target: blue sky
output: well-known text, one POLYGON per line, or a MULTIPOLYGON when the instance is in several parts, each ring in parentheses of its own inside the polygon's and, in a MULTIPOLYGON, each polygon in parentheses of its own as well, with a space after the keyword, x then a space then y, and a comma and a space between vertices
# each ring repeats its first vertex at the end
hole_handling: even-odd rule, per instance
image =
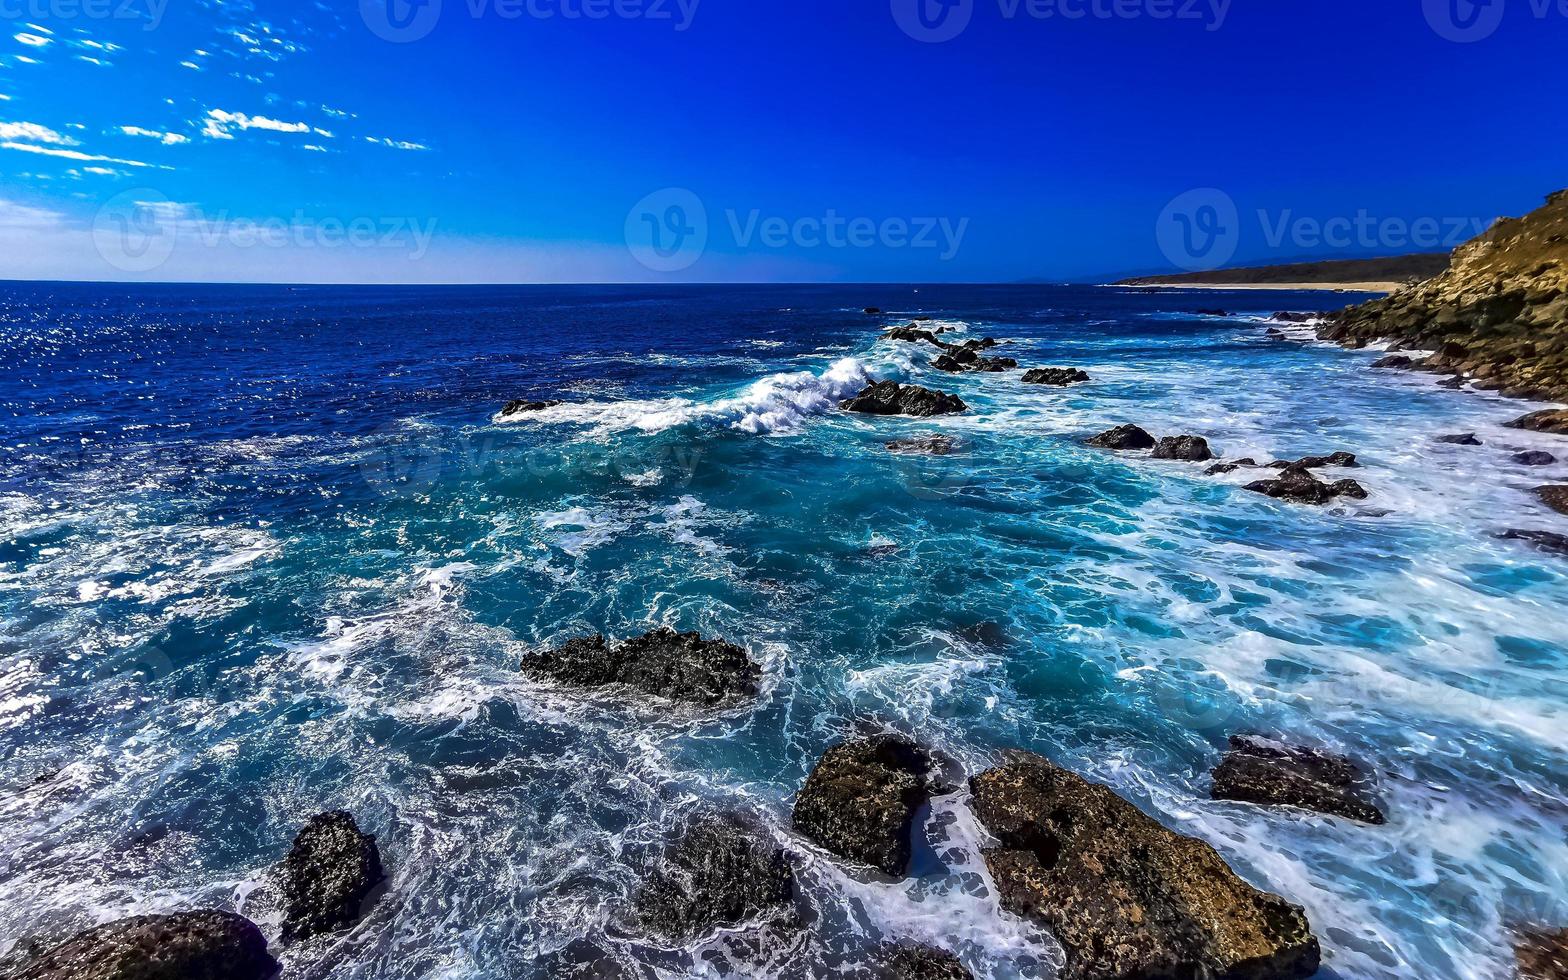
POLYGON ((0 0, 0 278, 399 282, 681 281, 1052 281, 1276 259, 1389 254, 1450 246, 1498 215, 1522 213, 1568 182, 1566 0, 956 0, 810 0, 784 5, 737 0, 387 0, 351 3, 203 0, 0 0))

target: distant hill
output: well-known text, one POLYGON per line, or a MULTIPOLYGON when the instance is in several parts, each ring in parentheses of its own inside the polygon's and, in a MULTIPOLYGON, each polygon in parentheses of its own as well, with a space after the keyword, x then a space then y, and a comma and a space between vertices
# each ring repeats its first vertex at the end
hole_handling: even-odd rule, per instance
POLYGON ((1125 279, 1115 284, 1124 286, 1237 284, 1242 285, 1285 283, 1333 283, 1414 282, 1427 280, 1448 271, 1450 263, 1450 253, 1422 253, 1401 256, 1367 259, 1335 260, 1249 267, 1185 274, 1148 276, 1125 279))

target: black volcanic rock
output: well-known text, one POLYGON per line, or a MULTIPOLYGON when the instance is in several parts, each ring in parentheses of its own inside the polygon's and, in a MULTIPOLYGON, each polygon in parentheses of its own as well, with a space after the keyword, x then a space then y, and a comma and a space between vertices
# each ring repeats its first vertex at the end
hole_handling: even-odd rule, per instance
POLYGON ((663 627, 612 646, 601 635, 573 639, 555 649, 531 652, 522 659, 524 671, 578 687, 591 688, 622 685, 649 695, 709 707, 755 695, 762 670, 740 647, 719 639, 707 640, 695 632, 679 633, 663 627))
POLYGON ((1376 786, 1370 774, 1348 758, 1311 749, 1295 747, 1254 736, 1232 736, 1230 751, 1213 773, 1212 798, 1263 805, 1296 807, 1376 825, 1385 824, 1386 818, 1376 799, 1376 786))
POLYGON ((1028 384, 1060 386, 1089 382, 1091 378, 1087 373, 1079 369, 1071 368, 1041 368, 1030 370, 1023 375, 1022 382, 1028 384))
POLYGON ((902 385, 892 381, 873 382, 853 398, 843 401, 840 407, 847 411, 877 415, 904 415, 918 417, 930 417, 967 411, 968 407, 958 396, 913 385, 902 385))
POLYGON ((644 929, 658 936, 684 944, 719 927, 733 926, 774 914, 790 905, 793 893, 793 873, 783 849, 738 814, 705 814, 693 819, 666 850, 634 898, 635 916, 644 929))
POLYGON ((1205 469, 1205 475, 1218 475, 1227 474, 1244 467, 1254 467, 1258 465, 1255 459, 1248 457, 1234 461, 1220 463, 1205 469))
POLYGON ((940 456, 950 455, 957 446, 951 437, 941 434, 926 435, 891 441, 885 444, 885 448, 896 453, 910 453, 940 456))
POLYGON ((1434 440, 1438 443, 1465 446, 1480 446, 1485 445, 1474 432, 1441 436, 1434 440))
POLYGON ((1246 485, 1244 489, 1278 499, 1314 505, 1323 505, 1340 496, 1346 496, 1356 499, 1366 499, 1367 491, 1357 482, 1349 479, 1330 484, 1317 480, 1311 473, 1298 465, 1293 464, 1286 467, 1278 479, 1257 481, 1246 485))
POLYGON ((1527 451, 1513 454, 1511 461, 1518 464, 1528 466, 1543 466, 1552 465, 1557 462, 1557 458, 1551 453, 1542 451, 1527 451))
POLYGON ((1194 311, 1196 315, 1202 316, 1225 317, 1231 316, 1231 312, 1221 309, 1198 309, 1194 311))
POLYGON ((1311 469, 1329 467, 1355 468, 1360 466, 1356 455, 1348 452, 1336 452, 1328 455, 1308 456, 1295 461, 1280 460, 1269 463, 1270 468, 1283 469, 1294 467, 1302 469, 1311 469))
POLYGON ((1107 788, 1087 781, 1037 755, 1021 752, 970 781, 975 816, 1000 843, 983 853, 1004 910, 1045 924, 1064 948, 1068 958, 1059 980, 1242 978, 1246 980, 1304 980, 1318 971, 1321 953, 1304 911, 1279 896, 1259 891, 1238 877, 1208 843, 1174 833, 1107 788))
POLYGON ((366 899, 384 877, 375 837, 362 833, 351 815, 341 810, 313 816, 299 833, 278 872, 283 899, 284 915, 282 934, 285 941, 341 930, 357 922, 366 899))
POLYGON ((911 856, 911 829, 916 812, 933 794, 936 764, 929 754, 913 743, 897 735, 880 735, 844 743, 828 750, 816 764, 796 798, 792 819, 796 830, 831 853, 896 877, 905 875, 911 856))
POLYGON ((880 315, 883 311, 877 307, 867 307, 863 309, 863 313, 867 315, 880 315))
POLYGON ((1535 488, 1533 492, 1539 499, 1549 507, 1563 514, 1568 514, 1568 485, 1549 485, 1535 488))
POLYGON ((972 980, 972 975, 952 953, 934 947, 910 943, 887 944, 878 951, 879 969, 874 973, 878 980, 972 980))
POLYGON ((522 400, 516 400, 506 403, 502 410, 503 416, 541 411, 564 403, 559 400, 536 401, 522 400))
POLYGON ((1498 535, 1501 539, 1527 542, 1548 553, 1568 557, 1568 535, 1548 531, 1511 529, 1498 535))
POLYGON ((1127 424, 1108 430, 1088 440, 1087 444, 1094 447, 1116 450, 1142 450, 1155 448, 1156 439, 1143 429, 1135 425, 1127 424))
POLYGON ((1204 438, 1190 435, 1161 438, 1153 450, 1153 458, 1157 459, 1202 462, 1214 459, 1214 454, 1204 438))
POLYGON ((948 345, 937 339, 936 335, 928 330, 918 328, 913 325, 891 328, 883 335, 885 339, 914 343, 927 342, 945 349, 948 345))
POLYGON ((91 928, 56 946, 45 950, 19 966, 18 972, 5 974, 9 980, 268 980, 277 974, 280 965, 268 952, 268 944, 260 929, 244 917, 220 911, 197 911, 166 915, 136 916, 91 928))
POLYGON ((994 373, 1017 368, 1019 363, 1011 358, 990 358, 979 356, 977 347, 965 346, 951 349, 934 360, 931 365, 937 369, 953 373, 972 371, 994 373))
POLYGON ((1324 318, 1326 314, 1318 313, 1296 312, 1283 311, 1274 313, 1271 319, 1281 322, 1302 324, 1314 322, 1324 318))

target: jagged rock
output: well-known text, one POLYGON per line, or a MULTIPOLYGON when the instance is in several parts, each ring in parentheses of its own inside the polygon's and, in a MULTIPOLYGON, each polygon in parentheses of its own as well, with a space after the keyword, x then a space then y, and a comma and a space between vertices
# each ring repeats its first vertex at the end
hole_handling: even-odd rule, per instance
POLYGON ((783 849, 738 814, 706 814, 693 819, 667 849, 638 892, 634 901, 636 918, 647 931, 666 939, 684 943, 722 926, 733 926, 779 912, 791 904, 794 876, 783 849))
POLYGON ((892 328, 883 335, 886 339, 913 343, 926 342, 945 349, 950 346, 939 340, 935 334, 930 331, 918 328, 912 324, 908 326, 892 328))
POLYGON ((1519 936, 1516 946, 1516 957, 1520 980, 1568 980, 1568 929, 1552 931, 1532 931, 1519 936))
POLYGON ((1269 463, 1269 467, 1277 469, 1287 469, 1293 467, 1301 469, 1309 469, 1331 467, 1356 468, 1360 466, 1357 455, 1347 452, 1336 452, 1328 455, 1307 456, 1295 461, 1279 460, 1269 463))
POLYGON ((972 974, 954 954, 934 947, 909 943, 883 945, 878 951, 879 967, 874 974, 880 980, 972 980, 972 974))
POLYGON ((1286 312, 1277 312, 1270 318, 1280 322, 1295 323, 1310 323, 1323 319, 1326 314, 1318 313, 1286 312))
POLYGON ((1435 441, 1439 443, 1466 446, 1480 446, 1485 445, 1474 432, 1439 436, 1435 441))
POLYGON ((951 437, 939 434, 931 434, 892 441, 885 444, 885 448, 895 453, 915 453, 939 456, 946 456, 953 452, 956 444, 951 437))
POLYGON ((1374 362, 1371 366, 1376 369, 1409 369, 1415 364, 1414 359, 1409 356, 1400 354, 1390 354, 1374 362))
POLYGON ((313 816, 299 833, 278 871, 284 909, 282 936, 287 941, 345 929, 359 919, 364 901, 384 877, 375 837, 362 833, 351 815, 341 810, 313 816))
POLYGON ((1563 514, 1568 514, 1568 485, 1550 485, 1534 488, 1533 493, 1538 497, 1549 507, 1563 514))
POLYGON ((1265 332, 1265 336, 1274 339, 1285 339, 1289 336, 1284 331, 1276 327, 1270 327, 1265 332))
POLYGON ((1548 531, 1511 529, 1497 536, 1502 539, 1524 541, 1532 544, 1541 550, 1555 555, 1568 556, 1568 536, 1548 531))
POLYGON ((1041 368, 1030 370, 1023 375, 1022 379, 1023 383, 1030 384, 1061 386, 1088 382, 1092 379, 1087 373, 1079 369, 1067 368, 1041 368))
POLYGON ((269 980, 279 971, 279 963, 268 953, 268 944, 260 929, 244 917, 221 911, 197 911, 166 915, 137 916, 94 927, 32 957, 7 976, 12 980, 269 980))
POLYGON ((987 358, 979 355, 976 347, 965 346, 956 348, 950 348, 950 352, 942 355, 935 359, 931 365, 937 369, 953 373, 971 371, 996 373, 1017 368, 1019 363, 1011 358, 987 358))
POLYGON ((1316 750, 1291 746, 1255 736, 1233 736, 1230 740, 1231 751, 1213 772, 1212 798, 1264 805, 1296 807, 1376 825, 1383 825, 1387 820, 1376 799, 1373 777, 1349 759, 1316 750))
POLYGON ((1255 467, 1259 464, 1250 456, 1230 462, 1219 463, 1205 470, 1205 474, 1210 476, 1227 474, 1244 467, 1255 467))
POLYGON ((1509 428, 1553 434, 1568 435, 1568 410, 1546 410, 1528 414, 1505 424, 1509 428))
POLYGON ((1153 451, 1153 458, 1157 459, 1202 462, 1216 458, 1204 438, 1190 435, 1160 438, 1153 451))
POLYGON ((1462 376, 1455 376, 1438 382, 1438 386, 1452 390, 1458 390, 1463 388, 1469 383, 1469 379, 1462 376))
POLYGON ((740 647, 720 639, 705 640, 697 632, 679 633, 663 627, 612 646, 601 635, 572 639, 556 649, 531 652, 522 659, 524 671, 579 687, 622 685, 657 697, 709 707, 755 695, 762 670, 740 647))
POLYGON ((1543 466, 1552 465, 1557 462, 1557 458, 1551 453, 1542 451, 1527 451, 1513 454, 1511 461, 1518 464, 1528 466, 1543 466))
POLYGON ((592 940, 578 938, 569 943, 566 947, 542 957, 538 962, 545 976, 552 980, 639 980, 643 974, 630 968, 613 953, 592 940))
POLYGON ((1323 505, 1340 496, 1346 496, 1356 499, 1366 499, 1368 493, 1357 481, 1347 479, 1330 484, 1318 480, 1309 472, 1295 463, 1286 467, 1278 479, 1257 481, 1245 486, 1246 490, 1266 495, 1273 498, 1314 505, 1323 505))
POLYGON ((960 413, 968 410, 967 404, 954 395, 913 385, 901 385, 893 381, 873 382, 853 398, 843 401, 840 407, 846 411, 878 415, 903 415, 923 417, 960 413))
POLYGON ((502 410, 502 415, 507 416, 517 414, 536 412, 564 404, 559 400, 536 401, 522 400, 514 400, 507 403, 502 410))
POLYGON ((1252 980, 1303 980, 1318 971, 1321 953, 1303 909, 1242 881, 1208 843, 1173 833, 1104 786, 1092 783, 1034 754, 1015 752, 1005 764, 971 779, 974 813, 1000 844, 983 854, 1005 910, 1048 926, 1068 954, 1061 980, 1224 978, 1252 980))
POLYGON ((1335 315, 1317 331, 1321 338, 1356 347, 1380 338, 1393 339, 1408 348, 1436 350, 1436 354, 1411 366, 1418 369, 1478 378, 1478 386, 1516 397, 1568 400, 1568 197, 1560 193, 1550 196, 1544 206, 1520 219, 1503 219, 1453 253, 1449 269, 1436 277, 1335 315))
POLYGON ((1116 450, 1137 450, 1152 449, 1156 444, 1155 438, 1143 429, 1135 425, 1128 424, 1117 427, 1102 433, 1088 440, 1087 444, 1094 447, 1116 450))
POLYGON ((916 812, 934 792, 935 762, 925 750, 898 735, 880 735, 841 744, 828 750, 813 769, 797 797, 793 813, 794 829, 831 853, 896 877, 905 874, 911 855, 911 828, 916 812))

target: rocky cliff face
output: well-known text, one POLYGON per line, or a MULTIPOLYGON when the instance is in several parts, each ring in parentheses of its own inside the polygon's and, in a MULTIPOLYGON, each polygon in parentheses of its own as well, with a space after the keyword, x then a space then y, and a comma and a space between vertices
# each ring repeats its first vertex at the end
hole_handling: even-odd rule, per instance
POLYGON ((1568 400, 1568 193, 1566 189, 1550 196, 1544 206, 1522 218, 1501 220, 1484 234, 1455 251, 1449 271, 1384 298, 1350 308, 1336 315, 1319 333, 1322 338, 1358 347, 1378 339, 1393 339, 1400 347, 1438 351, 1411 367, 1466 376, 1477 387, 1519 397, 1568 400))

